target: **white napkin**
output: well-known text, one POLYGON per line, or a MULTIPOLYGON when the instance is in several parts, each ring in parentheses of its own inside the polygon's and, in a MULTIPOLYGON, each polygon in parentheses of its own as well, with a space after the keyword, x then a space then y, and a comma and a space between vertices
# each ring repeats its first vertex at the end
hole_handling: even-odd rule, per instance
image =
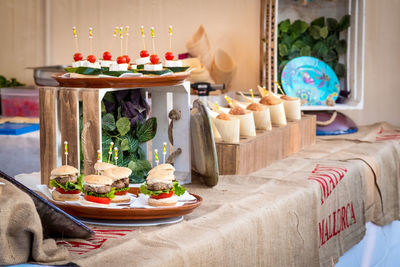
MULTIPOLYGON (((145 195, 140 193, 137 199, 134 203, 130 205, 131 207, 140 208, 162 208, 149 205, 148 204, 148 200, 149 196, 145 195)), ((178 201, 175 205, 176 208, 185 204, 185 202, 190 201, 196 200, 197 199, 193 196, 187 191, 184 194, 178 197, 178 201)))

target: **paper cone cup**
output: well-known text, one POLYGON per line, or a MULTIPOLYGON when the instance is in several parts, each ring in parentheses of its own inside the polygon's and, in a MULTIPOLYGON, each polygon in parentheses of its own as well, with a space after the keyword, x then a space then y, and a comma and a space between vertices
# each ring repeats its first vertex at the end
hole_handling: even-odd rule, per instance
POLYGON ((202 24, 197 31, 194 34, 191 39, 187 41, 186 46, 188 52, 193 56, 197 57, 201 57, 201 61, 209 71, 211 69, 212 61, 212 55, 211 48, 207 35, 203 26, 202 24))
POLYGON ((287 124, 284 106, 282 101, 281 103, 274 105, 267 105, 270 111, 270 113, 272 125, 281 126, 283 126, 287 124))
POLYGON ((251 136, 256 136, 256 131, 255 126, 253 113, 249 111, 246 111, 246 114, 242 115, 236 115, 228 114, 232 117, 237 118, 240 120, 240 136, 248 136, 253 137, 251 136))
POLYGON ((218 49, 215 54, 211 69, 211 76, 217 84, 218 83, 222 83, 226 85, 226 88, 229 88, 229 86, 233 78, 237 68, 236 64, 231 56, 225 51, 221 49, 218 49))
POLYGON ((236 118, 232 118, 232 120, 222 120, 217 118, 214 120, 215 124, 215 125, 219 132, 223 141, 225 142, 234 143, 239 143, 240 131, 240 120, 236 118))
POLYGON ((184 66, 191 66, 189 67, 194 69, 193 70, 190 75, 188 79, 191 83, 204 82, 215 83, 213 79, 211 77, 209 71, 205 68, 204 64, 201 63, 199 58, 195 57, 197 58, 189 58, 182 60, 184 66))
POLYGON ((282 99, 284 106, 286 117, 288 121, 297 121, 301 119, 301 103, 300 99, 297 98, 296 100, 286 100, 282 99))
POLYGON ((217 119, 211 118, 212 129, 213 133, 214 139, 218 139, 222 138, 221 134, 219 133, 218 129, 215 124, 215 120, 219 120, 217 119))
POLYGON ((254 120, 256 129, 265 130, 269 131, 272 130, 272 126, 271 121, 270 112, 269 108, 264 109, 266 110, 258 111, 252 111, 254 116, 254 120))

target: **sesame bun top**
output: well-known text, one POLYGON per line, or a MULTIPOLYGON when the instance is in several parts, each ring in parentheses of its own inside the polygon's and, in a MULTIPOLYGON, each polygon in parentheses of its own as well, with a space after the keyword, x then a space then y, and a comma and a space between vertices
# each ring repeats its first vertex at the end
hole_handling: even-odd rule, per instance
POLYGON ((175 168, 170 164, 160 164, 149 171, 147 179, 146 178, 147 181, 152 180, 157 180, 172 181, 176 179, 175 175, 174 174, 175 168))
POLYGON ((110 178, 106 176, 102 175, 88 175, 83 178, 84 182, 84 183, 98 185, 111 185, 113 182, 114 181, 110 178))
POLYGON ((64 165, 59 167, 58 167, 52 170, 51 172, 51 176, 71 175, 78 174, 79 174, 79 170, 74 167, 68 165, 64 165))
POLYGON ((125 167, 116 167, 114 166, 113 168, 109 168, 105 170, 103 174, 108 177, 112 178, 113 180, 118 179, 126 178, 130 176, 132 172, 133 171, 129 168, 125 167))
POLYGON ((175 171, 175 169, 172 165, 168 163, 163 163, 165 164, 160 164, 150 170, 149 173, 150 175, 152 172, 156 172, 161 170, 168 171, 175 171))
POLYGON ((97 171, 103 171, 107 169, 115 167, 115 165, 109 163, 103 162, 96 162, 94 166, 94 169, 97 171))

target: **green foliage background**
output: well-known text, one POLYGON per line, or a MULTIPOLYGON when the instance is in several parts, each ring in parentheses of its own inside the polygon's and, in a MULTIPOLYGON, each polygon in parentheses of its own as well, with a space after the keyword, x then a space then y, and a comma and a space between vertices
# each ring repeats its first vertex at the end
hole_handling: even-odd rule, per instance
POLYGON ((340 32, 347 30, 350 25, 350 15, 345 15, 338 21, 334 18, 330 18, 320 17, 314 20, 309 24, 306 22, 301 20, 297 20, 291 23, 289 19, 280 22, 278 26, 278 71, 279 83, 280 81, 281 73, 284 67, 291 59, 302 56, 310 56, 318 58, 328 64, 336 73, 339 78, 345 77, 346 70, 345 65, 339 62, 339 56, 347 52, 347 44, 346 40, 340 38, 340 32))

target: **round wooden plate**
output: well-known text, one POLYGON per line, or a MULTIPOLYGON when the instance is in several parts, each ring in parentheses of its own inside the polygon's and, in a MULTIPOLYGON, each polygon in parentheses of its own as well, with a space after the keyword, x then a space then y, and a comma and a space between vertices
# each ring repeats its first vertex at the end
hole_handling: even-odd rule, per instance
POLYGON ((141 77, 121 77, 123 78, 115 77, 78 77, 61 77, 66 73, 59 73, 52 75, 52 78, 56 80, 61 87, 67 87, 90 88, 126 88, 149 87, 167 86, 176 85, 181 83, 191 74, 188 72, 183 72, 181 73, 175 73, 171 75, 160 76, 152 75, 145 75, 141 77))
POLYGON ((134 220, 155 219, 175 217, 185 215, 190 213, 196 208, 201 205, 203 199, 199 196, 194 194, 190 194, 195 197, 196 197, 196 201, 186 202, 183 206, 179 206, 156 208, 132 208, 128 207, 120 209, 112 209, 93 207, 87 207, 83 206, 66 204, 53 201, 49 199, 49 201, 67 213, 71 215, 85 218, 102 219, 127 220, 134 220))

